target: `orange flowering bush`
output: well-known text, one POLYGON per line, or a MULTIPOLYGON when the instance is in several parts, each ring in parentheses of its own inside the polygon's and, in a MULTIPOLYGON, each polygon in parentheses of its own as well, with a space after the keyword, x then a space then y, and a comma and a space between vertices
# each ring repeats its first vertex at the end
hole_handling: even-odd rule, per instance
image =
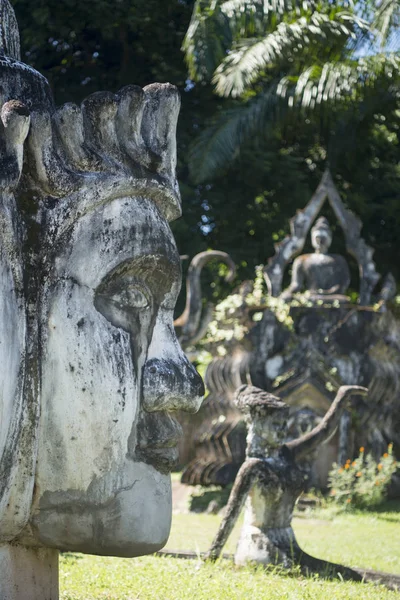
POLYGON ((349 458, 344 465, 340 466, 334 463, 330 472, 328 483, 330 490, 330 496, 334 502, 342 505, 348 508, 353 507, 362 507, 379 504, 384 498, 393 473, 397 470, 397 465, 394 457, 392 453, 392 444, 390 444, 387 451, 383 455, 378 462, 374 460, 371 454, 366 455, 363 447, 360 448, 358 457, 352 461, 349 458))

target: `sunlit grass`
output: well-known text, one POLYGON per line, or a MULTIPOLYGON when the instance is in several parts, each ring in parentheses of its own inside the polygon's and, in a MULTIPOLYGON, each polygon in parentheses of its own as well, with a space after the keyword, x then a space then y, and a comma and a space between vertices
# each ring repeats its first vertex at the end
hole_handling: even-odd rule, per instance
POLYGON ((295 518, 294 527, 299 541, 303 549, 314 556, 335 562, 340 562, 350 566, 361 567, 400 574, 400 506, 398 505, 399 512, 374 512, 339 514, 330 519, 325 510, 316 515, 318 519, 306 518, 295 518))
POLYGON ((121 559, 76 555, 63 557, 61 564, 61 600, 218 600, 325 600, 333 598, 347 600, 388 600, 400 598, 400 594, 388 591, 381 586, 377 587, 371 585, 336 581, 327 581, 311 578, 288 576, 277 571, 269 573, 260 568, 235 568, 231 562, 222 561, 214 565, 204 564, 196 560, 188 560, 165 557, 144 557, 133 559, 121 559))
MULTIPOLYGON (((61 600, 248 600, 273 600, 277 599, 298 600, 325 600, 329 599, 380 600, 400 598, 400 593, 392 592, 380 586, 334 581, 328 581, 283 573, 278 570, 268 571, 258 568, 236 568, 232 562, 223 560, 215 565, 205 564, 198 560, 188 560, 152 556, 133 559, 123 559, 66 554, 61 557, 60 578, 61 600)), ((396 505, 392 504, 387 512, 376 512, 353 514, 336 514, 331 511, 322 510, 294 518, 294 527, 299 541, 303 548, 316 556, 348 565, 380 570, 400 574, 400 512, 395 512, 396 505)), ((199 552, 207 549, 218 527, 221 517, 217 515, 193 514, 179 514, 173 516, 173 526, 167 548, 199 552)), ((234 551, 240 527, 238 523, 225 549, 226 553, 234 551)))
MULTIPOLYGON (((320 510, 294 517, 293 525, 298 541, 303 549, 316 557, 356 567, 361 567, 400 574, 400 503, 386 505, 390 508, 388 512, 336 513, 332 510, 320 510), (399 512, 395 512, 396 506, 399 512)), ((222 518, 218 515, 196 514, 178 514, 173 516, 172 531, 166 549, 200 551, 207 550, 222 518)), ((240 531, 241 520, 238 521, 226 545, 224 552, 234 553, 240 531)))

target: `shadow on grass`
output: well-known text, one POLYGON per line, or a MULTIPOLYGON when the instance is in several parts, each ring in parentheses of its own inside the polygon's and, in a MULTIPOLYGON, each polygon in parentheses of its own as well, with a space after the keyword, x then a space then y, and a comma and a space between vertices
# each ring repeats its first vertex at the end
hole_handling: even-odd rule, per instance
POLYGON ((231 490, 232 485, 229 485, 225 487, 216 486, 206 487, 199 486, 191 496, 189 502, 189 510, 198 513, 207 511, 212 501, 214 504, 214 508, 212 512, 217 512, 227 504, 231 490))
POLYGON ((400 519, 400 499, 395 499, 391 500, 388 500, 378 505, 365 508, 365 512, 372 513, 379 513, 377 514, 386 513, 395 513, 399 514, 399 521, 400 519))
POLYGON ((83 559, 85 557, 83 554, 79 554, 67 551, 66 552, 62 552, 60 553, 62 557, 73 563, 83 559))
POLYGON ((349 514, 364 516, 374 516, 377 520, 400 524, 400 500, 396 499, 386 501, 377 505, 374 505, 362 507, 358 507, 348 511, 342 511, 349 514))
POLYGON ((295 511, 295 518, 307 520, 311 518, 315 518, 322 521, 326 520, 328 521, 342 515, 365 516, 375 516, 378 520, 396 523, 400 523, 400 499, 394 499, 388 500, 376 505, 363 506, 345 505, 340 505, 328 498, 321 501, 313 507, 308 508, 305 510, 299 509, 297 504, 295 511))

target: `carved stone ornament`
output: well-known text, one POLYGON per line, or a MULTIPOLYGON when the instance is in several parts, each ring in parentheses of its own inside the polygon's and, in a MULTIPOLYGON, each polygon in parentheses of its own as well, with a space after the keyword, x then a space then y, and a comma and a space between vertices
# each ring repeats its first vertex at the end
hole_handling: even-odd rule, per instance
POLYGON ((0 599, 5 600, 53 600, 58 598, 57 558, 59 549, 115 556, 137 556, 160 549, 168 538, 171 519, 171 486, 169 473, 177 459, 177 443, 182 430, 170 412, 179 409, 194 412, 199 408, 204 391, 202 380, 183 354, 173 329, 173 311, 181 283, 180 259, 168 222, 181 214, 179 190, 175 175, 176 150, 175 133, 180 101, 176 88, 168 84, 124 87, 117 95, 101 91, 90 96, 79 106, 69 103, 56 110, 46 78, 20 61, 19 36, 14 12, 8 0, 1 0, 0 85, 0 296, 0 599))
MULTIPOLYGON (((380 277, 376 270, 373 258, 373 249, 367 245, 360 235, 362 223, 353 213, 345 208, 329 171, 326 170, 316 191, 306 207, 298 212, 290 222, 290 235, 274 247, 276 252, 263 271, 270 295, 275 297, 281 295, 283 277, 285 269, 292 259, 301 253, 312 225, 326 200, 329 202, 344 232, 347 251, 356 259, 359 268, 360 278, 359 302, 362 306, 370 304, 372 293, 380 277)), ((341 269, 337 266, 335 267, 338 272, 339 278, 346 280, 346 265, 343 267, 343 257, 336 257, 341 260, 341 269)), ((339 288, 345 284, 339 282, 339 288)))
POLYGON ((210 302, 204 311, 202 305, 201 283, 200 276, 204 266, 216 259, 220 262, 225 263, 228 268, 228 272, 225 278, 225 282, 232 282, 236 273, 236 266, 233 260, 227 253, 219 251, 209 250, 197 254, 193 258, 190 263, 187 275, 186 284, 186 300, 184 312, 174 321, 174 326, 180 331, 179 340, 182 346, 186 349, 187 346, 192 345, 204 337, 209 324, 212 319, 214 307, 210 302))

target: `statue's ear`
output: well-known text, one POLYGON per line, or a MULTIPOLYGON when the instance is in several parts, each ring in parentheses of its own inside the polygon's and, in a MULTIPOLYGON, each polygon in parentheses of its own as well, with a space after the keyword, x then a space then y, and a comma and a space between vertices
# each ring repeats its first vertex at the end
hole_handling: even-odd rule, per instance
POLYGON ((0 116, 0 144, 1 148, 0 157, 0 188, 11 190, 15 190, 19 182, 23 166, 24 150, 24 144, 29 131, 30 123, 30 112, 24 103, 18 100, 10 100, 1 107, 0 116))
POLYGON ((19 238, 20 226, 14 198, 8 187, 2 189, 0 184, 0 343, 0 527, 0 544, 14 539, 28 521, 33 491, 36 456, 36 442, 38 397, 33 374, 27 375, 28 350, 27 345, 27 319, 23 283, 23 275, 22 242, 19 238))
POLYGON ((24 276, 22 227, 16 205, 14 191, 18 185, 23 165, 25 140, 30 129, 30 112, 21 98, 26 87, 21 81, 21 74, 29 79, 34 79, 33 71, 20 66, 20 47, 18 27, 14 12, 9 0, 0 0, 0 20, 1 26, 0 53, 3 57, 1 68, 1 81, 2 97, 9 99, 0 109, 0 544, 13 540, 27 523, 29 518, 33 493, 36 456, 36 443, 39 396, 36 386, 37 378, 35 374, 36 364, 34 347, 28 348, 27 339, 36 339, 35 334, 28 334, 28 323, 24 290, 24 276))

